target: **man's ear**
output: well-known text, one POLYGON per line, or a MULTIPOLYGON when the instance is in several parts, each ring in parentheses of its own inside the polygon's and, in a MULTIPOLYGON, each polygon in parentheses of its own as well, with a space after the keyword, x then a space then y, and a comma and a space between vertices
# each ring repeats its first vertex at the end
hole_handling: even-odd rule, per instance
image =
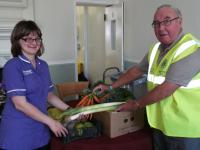
POLYGON ((179 21, 182 26, 182 18, 179 18, 179 21))

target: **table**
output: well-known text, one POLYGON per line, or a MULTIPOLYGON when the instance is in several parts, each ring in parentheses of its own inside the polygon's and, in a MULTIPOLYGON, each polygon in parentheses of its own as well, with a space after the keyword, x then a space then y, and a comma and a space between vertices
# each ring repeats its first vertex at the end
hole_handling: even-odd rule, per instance
POLYGON ((121 136, 117 137, 112 139, 104 135, 98 137, 85 139, 78 140, 67 144, 62 143, 58 138, 54 137, 51 140, 51 149, 54 150, 153 150, 152 138, 151 131, 149 127, 145 127, 145 128, 138 131, 121 136))
MULTIPOLYGON (((65 144, 60 141, 59 138, 53 137, 52 138, 50 142, 51 150, 153 150, 152 137, 152 135, 150 127, 147 124, 144 128, 138 131, 134 132, 124 135, 117 137, 112 139, 104 135, 97 137, 93 138, 83 139, 71 142, 72 143, 65 144)), ((76 105, 78 101, 71 101, 66 104, 68 104, 73 107, 74 106, 76 105)))

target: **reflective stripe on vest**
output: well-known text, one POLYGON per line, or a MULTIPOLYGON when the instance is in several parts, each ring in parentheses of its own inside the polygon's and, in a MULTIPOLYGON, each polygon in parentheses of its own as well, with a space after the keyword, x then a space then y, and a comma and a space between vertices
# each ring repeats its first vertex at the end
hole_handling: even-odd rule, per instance
POLYGON ((152 51, 151 54, 149 62, 149 65, 148 74, 150 74, 150 71, 155 57, 157 51, 160 45, 160 42, 159 42, 154 45, 156 46, 154 46, 152 51))
POLYGON ((184 43, 181 45, 180 46, 176 52, 176 54, 175 54, 173 59, 174 59, 183 52, 190 47, 196 44, 198 44, 200 43, 194 40, 189 40, 191 41, 188 41, 184 43))
MULTIPOLYGON (((161 84, 165 81, 165 77, 161 76, 157 76, 150 73, 151 68, 153 64, 154 59, 156 55, 156 53, 160 45, 160 42, 159 42, 154 45, 156 46, 154 46, 150 56, 149 64, 148 75, 147 80, 155 84, 161 84)), ((190 47, 196 44, 200 45, 200 43, 194 40, 189 40, 191 41, 188 41, 179 46, 179 47, 176 52, 173 59, 174 59, 179 56, 179 55, 190 47)), ((186 87, 184 86, 179 87, 181 88, 193 88, 200 87, 200 79, 198 80, 191 80, 186 87)))

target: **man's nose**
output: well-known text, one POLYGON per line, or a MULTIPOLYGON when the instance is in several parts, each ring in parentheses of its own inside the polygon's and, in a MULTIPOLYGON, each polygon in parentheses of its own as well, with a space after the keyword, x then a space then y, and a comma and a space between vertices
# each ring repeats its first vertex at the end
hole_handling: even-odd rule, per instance
POLYGON ((162 21, 159 25, 159 29, 161 29, 165 28, 165 26, 163 22, 162 21))

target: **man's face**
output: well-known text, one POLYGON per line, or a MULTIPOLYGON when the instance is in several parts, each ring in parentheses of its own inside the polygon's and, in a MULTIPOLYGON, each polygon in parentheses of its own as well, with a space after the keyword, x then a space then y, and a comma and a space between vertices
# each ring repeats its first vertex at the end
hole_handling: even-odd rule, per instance
POLYGON ((172 8, 168 7, 163 7, 156 12, 154 16, 153 27, 154 25, 154 31, 157 38, 161 43, 165 45, 169 45, 173 43, 176 40, 182 29, 182 22, 181 18, 178 17, 176 13, 172 8))

